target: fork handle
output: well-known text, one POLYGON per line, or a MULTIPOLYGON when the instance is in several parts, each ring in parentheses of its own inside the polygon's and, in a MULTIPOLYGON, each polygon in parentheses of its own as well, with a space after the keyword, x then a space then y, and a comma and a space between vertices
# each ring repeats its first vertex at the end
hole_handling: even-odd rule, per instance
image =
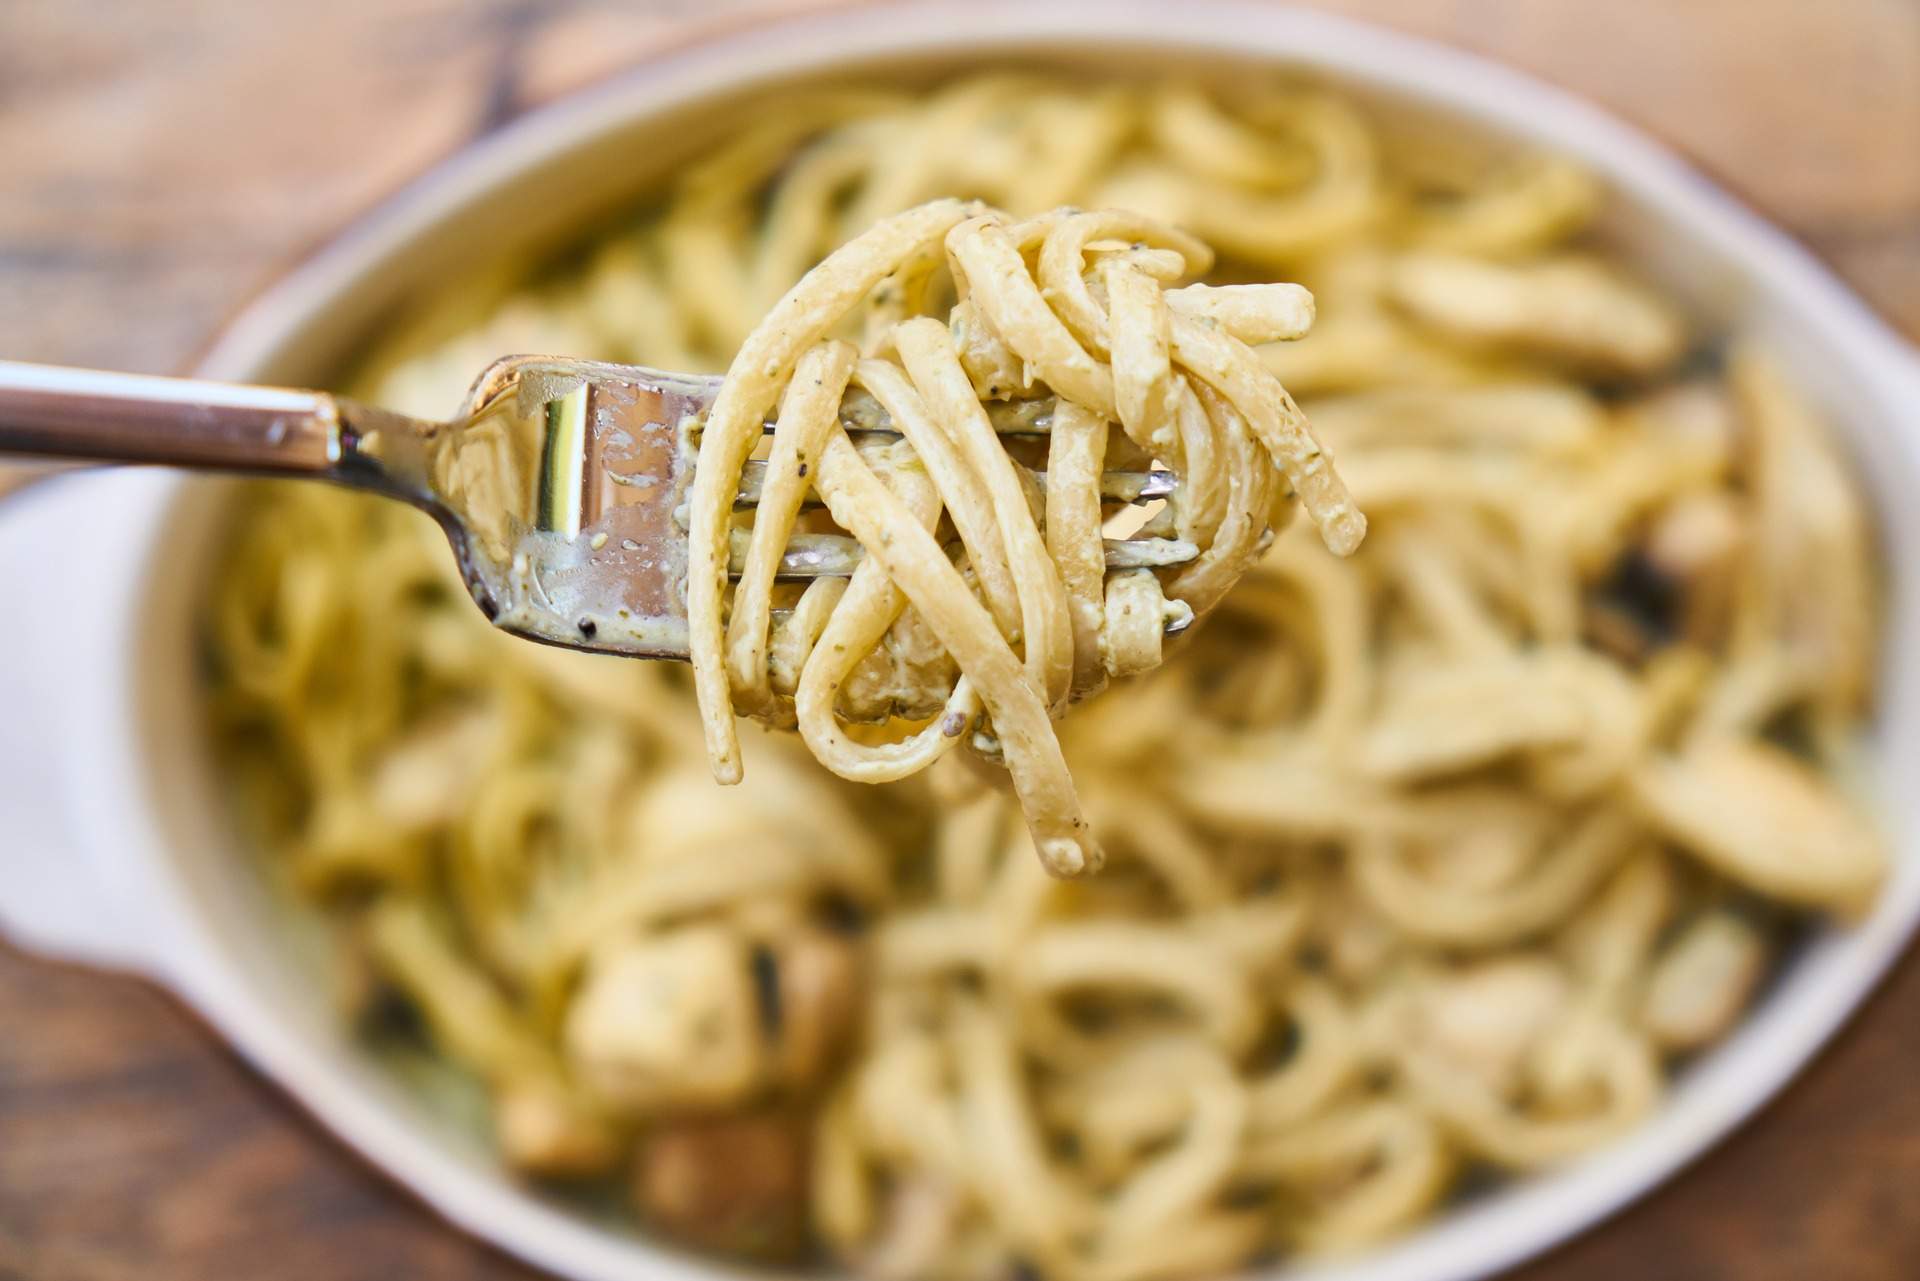
POLYGON ((276 473, 321 474, 332 472, 352 443, 343 433, 342 403, 325 393, 0 361, 0 455, 22 455, 71 460, 152 464, 276 473))

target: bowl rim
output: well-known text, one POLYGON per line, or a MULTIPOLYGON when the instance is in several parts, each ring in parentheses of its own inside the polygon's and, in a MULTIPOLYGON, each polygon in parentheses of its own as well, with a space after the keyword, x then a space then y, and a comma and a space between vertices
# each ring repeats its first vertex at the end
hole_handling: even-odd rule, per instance
MULTIPOLYGON (((205 376, 245 379, 278 361, 353 282, 395 260, 445 220, 536 163, 705 90, 725 91, 764 77, 808 73, 857 56, 1004 52, 1072 39, 1084 50, 1156 42, 1190 54, 1289 62, 1441 104, 1506 136, 1528 137, 1577 155, 1672 223, 1715 243, 1842 346, 1891 422, 1900 396, 1920 400, 1920 366, 1900 339, 1808 253, 1643 135, 1561 90, 1461 51, 1333 15, 1234 0, 1184 0, 1176 23, 1155 0, 972 0, 962 33, 942 0, 908 0, 792 13, 676 46, 598 85, 539 109, 444 161, 308 259, 236 318, 200 364, 205 376)), ((1905 840, 1899 872, 1872 918, 1795 966, 1794 984, 1703 1069, 1687 1099, 1593 1156, 1433 1220, 1409 1236, 1350 1260, 1289 1265, 1284 1275, 1321 1281, 1462 1281, 1513 1265, 1596 1223, 1676 1172, 1774 1096, 1865 998, 1920 923, 1920 852, 1905 840)), ((335 1072, 249 984, 215 942, 141 807, 84 801, 74 786, 68 796, 91 850, 117 849, 122 893, 137 893, 164 918, 134 959, 176 986, 252 1061, 351 1146, 464 1230, 563 1275, 607 1281, 646 1266, 665 1281, 693 1281, 736 1271, 639 1238, 611 1235, 491 1173, 466 1166, 430 1137, 393 1124, 389 1112, 335 1072)), ((138 796, 147 767, 125 722, 139 699, 137 665, 120 658, 88 693, 70 740, 87 745, 89 767, 62 772, 138 796)), ((129 519, 160 525, 193 483, 151 474, 116 477, 129 519)), ((1901 445, 1920 474, 1920 449, 1906 432, 1901 445)), ((130 578, 122 594, 131 612, 141 588, 130 578)))

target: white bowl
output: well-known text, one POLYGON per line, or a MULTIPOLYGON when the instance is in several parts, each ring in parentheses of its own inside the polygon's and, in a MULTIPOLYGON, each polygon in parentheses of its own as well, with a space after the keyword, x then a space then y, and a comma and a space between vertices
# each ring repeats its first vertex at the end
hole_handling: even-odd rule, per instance
MULTIPOLYGON (((1581 158, 1619 193, 1609 232, 1622 249, 1719 325, 1760 336, 1842 430, 1878 510, 1891 591, 1883 687, 1873 746, 1878 776, 1898 780, 1920 774, 1920 671, 1897 660, 1920 642, 1920 511, 1906 498, 1920 491, 1920 359, 1806 253, 1645 139, 1554 89, 1456 52, 1330 17, 1229 0, 972 0, 964 7, 916 3, 799 16, 675 51, 616 81, 529 117, 455 159, 288 278, 239 319, 204 364, 208 375, 298 384, 327 379, 395 302, 475 257, 547 237, 632 193, 611 180, 641 182, 714 136, 714 100, 837 68, 880 66, 908 76, 1007 54, 1097 65, 1217 62, 1304 65, 1396 105, 1449 113, 1581 158)), ((0 509, 0 599, 11 602, 0 655, 0 927, 44 952, 142 972, 178 991, 327 1126, 458 1224, 532 1262, 584 1281, 640 1276, 692 1281, 724 1270, 581 1218, 509 1179, 475 1130, 431 1108, 368 1059, 327 1009, 314 929, 268 893, 235 840, 201 736, 194 674, 193 607, 220 501, 215 483, 152 472, 117 472, 56 480, 0 509)), ((1900 850, 1895 872, 1870 919, 1812 941, 1735 1035, 1682 1077, 1656 1116, 1628 1138, 1554 1173, 1516 1183, 1366 1256, 1287 1271, 1328 1281, 1453 1281, 1497 1271, 1591 1224, 1671 1174, 1771 1097, 1856 1007, 1920 922, 1919 795, 1890 787, 1879 798, 1900 850)))

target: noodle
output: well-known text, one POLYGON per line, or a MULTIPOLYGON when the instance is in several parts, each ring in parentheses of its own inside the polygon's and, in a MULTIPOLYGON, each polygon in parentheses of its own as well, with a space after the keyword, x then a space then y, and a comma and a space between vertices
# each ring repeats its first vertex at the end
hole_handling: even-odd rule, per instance
POLYGON ((1231 1271, 1277 1253, 1352 1251, 1415 1227, 1488 1167, 1521 1176, 1582 1158, 1648 1119, 1675 1064, 1727 1037, 1800 929, 1868 908, 1886 871, 1887 845, 1853 797, 1858 738, 1872 698, 1879 597, 1866 508, 1816 411, 1749 345, 1705 346, 1675 306, 1612 263, 1590 226, 1602 193, 1563 160, 1404 145, 1340 93, 1249 82, 1227 106, 1192 86, 987 75, 927 91, 796 94, 685 178, 577 269, 446 301, 394 339, 367 378, 372 399, 433 414, 493 355, 532 349, 734 371, 706 429, 695 524, 706 562, 698 717, 682 671, 522 645, 472 616, 435 528, 401 509, 303 488, 252 490, 207 611, 210 717, 244 807, 295 894, 324 906, 337 935, 346 1008, 383 1046, 430 1051, 482 1083, 504 1161, 559 1188, 627 1189, 642 1229, 729 1254, 819 1255, 889 1281, 1131 1281, 1231 1271), (1107 571, 1100 471, 1177 468, 1179 500, 1138 520, 1200 552, 1176 570, 1107 571), (870 549, 851 577, 788 590, 767 569, 789 532, 828 517, 870 549), (764 447, 768 482, 729 609, 714 571, 742 462, 764 447), (1049 434, 1008 444, 983 419, 1032 402, 1049 434), (884 727, 845 714, 895 697, 910 672, 912 719, 884 727), (837 413, 872 401, 900 439, 849 436, 837 413), (1013 770, 1014 798, 957 745, 997 752, 1013 770), (1170 602, 1210 617, 1162 651, 1170 602), (1340 460, 1344 498, 1278 377, 1340 460), (699 761, 709 744, 742 785, 720 793, 699 761), (1201 255, 1186 226, 1225 255, 1200 286, 1201 255), (731 708, 800 734, 737 731, 731 708))

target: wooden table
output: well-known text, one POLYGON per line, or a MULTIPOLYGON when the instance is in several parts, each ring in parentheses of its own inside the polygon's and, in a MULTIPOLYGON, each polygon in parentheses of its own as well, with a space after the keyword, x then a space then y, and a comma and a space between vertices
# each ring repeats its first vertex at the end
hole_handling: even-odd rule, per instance
MULTIPOLYGON (((696 18, 752 8, 741 0, 540 3, 536 0, 329 0, 315 6, 221 0, 15 0, 0 4, 0 355, 156 371, 183 369, 225 318, 288 263, 426 164, 532 104, 634 60, 696 18)), ((41 963, 0 948, 0 1281, 412 1278, 522 1278, 528 1270, 452 1231, 321 1132, 174 1001, 143 983, 41 963)), ((1580 90, 1672 142, 1807 241, 1910 335, 1920 338, 1920 3, 1898 0, 1341 0, 1328 5, 1491 53, 1580 90)), ((1910 1281, 1920 1269, 1920 960, 1910 959, 1848 1032, 1775 1107, 1656 1196, 1517 1275, 1536 1280, 1910 1281)))

